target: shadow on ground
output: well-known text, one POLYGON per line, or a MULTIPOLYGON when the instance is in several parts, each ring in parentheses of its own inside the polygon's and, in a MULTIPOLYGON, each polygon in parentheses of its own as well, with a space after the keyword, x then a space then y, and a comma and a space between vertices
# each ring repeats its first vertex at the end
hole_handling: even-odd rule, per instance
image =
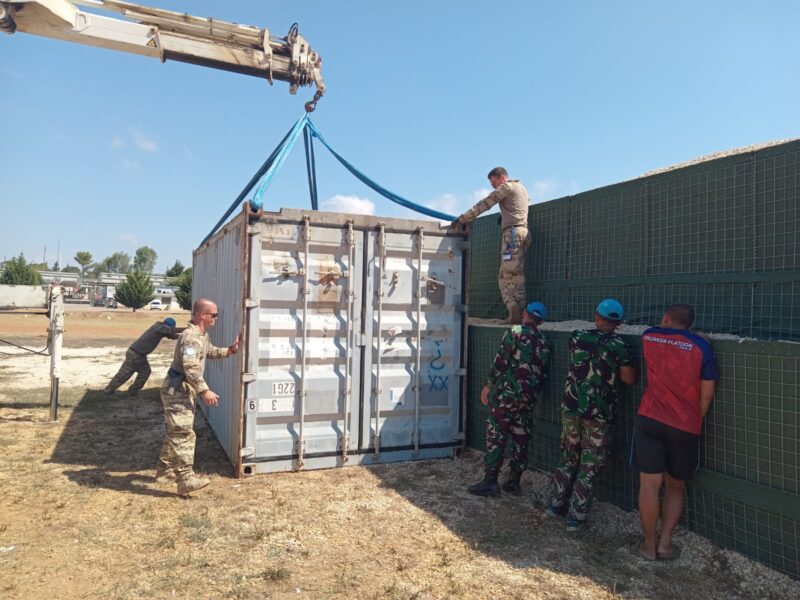
MULTIPOLYGON (((157 388, 146 388, 136 398, 118 394, 108 398, 98 391, 86 391, 71 412, 48 462, 68 467, 73 466, 82 468, 64 470, 64 474, 79 485, 94 488, 98 487, 146 495, 174 495, 153 488, 154 470, 164 436, 162 408, 157 388)), ((232 476, 233 470, 201 412, 197 411, 195 418, 195 429, 197 436, 195 468, 198 472, 223 476, 232 476)))
MULTIPOLYGON (((502 495, 497 498, 475 497, 466 491, 467 486, 480 480, 483 474, 482 453, 470 451, 460 458, 367 467, 380 481, 380 485, 399 494, 419 508, 433 515, 473 549, 502 560, 516 569, 543 569, 589 579, 614 594, 667 598, 685 598, 688 589, 708 598, 721 598, 736 588, 740 579, 727 572, 728 581, 724 584, 715 583, 710 574, 704 575, 702 567, 688 571, 683 558, 679 565, 663 561, 646 563, 631 552, 639 540, 638 519, 612 506, 596 507, 591 518, 598 524, 576 533, 567 533, 563 519, 547 517, 544 512, 547 493, 546 475, 527 472, 523 478, 524 490, 521 496, 502 495)), ((564 598, 573 594, 564 589, 564 598)))

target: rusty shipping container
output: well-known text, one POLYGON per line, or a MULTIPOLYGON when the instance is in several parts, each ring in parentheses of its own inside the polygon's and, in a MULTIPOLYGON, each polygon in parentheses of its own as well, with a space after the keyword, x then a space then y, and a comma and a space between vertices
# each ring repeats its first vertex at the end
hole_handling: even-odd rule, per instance
POLYGON ((228 344, 239 331, 243 333, 242 349, 236 357, 207 362, 207 383, 221 396, 220 406, 202 409, 239 476, 265 472, 338 467, 348 465, 449 457, 462 446, 465 390, 466 244, 462 236, 440 228, 436 222, 286 209, 252 215, 246 205, 242 212, 193 253, 193 296, 213 298, 219 305, 220 319, 210 334, 216 345, 228 344))

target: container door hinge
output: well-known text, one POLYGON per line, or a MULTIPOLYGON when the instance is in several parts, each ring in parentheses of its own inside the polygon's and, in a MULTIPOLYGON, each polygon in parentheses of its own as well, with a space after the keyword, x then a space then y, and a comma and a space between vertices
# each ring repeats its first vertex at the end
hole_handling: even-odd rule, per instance
POLYGON ((466 376, 467 374, 467 369, 465 368, 459 368, 455 370, 455 375, 458 376, 466 376))
POLYGON ((468 313, 467 312, 467 305, 465 304, 456 304, 455 307, 456 312, 464 314, 468 313))
POLYGON ((339 445, 339 450, 342 454, 342 458, 343 462, 348 462, 349 460, 348 452, 350 443, 350 435, 345 435, 340 438, 339 445))
POLYGON ((247 230, 248 235, 252 236, 257 235, 260 233, 261 229, 258 225, 248 225, 247 230))
POLYGON ((244 302, 244 306, 247 310, 248 309, 258 308, 260 304, 258 300, 252 299, 246 299, 244 302))
POLYGON ((242 447, 240 450, 240 456, 243 458, 249 457, 255 455, 255 448, 251 447, 242 447))
POLYGON ((355 336, 355 346, 360 347, 364 347, 366 344, 366 337, 365 335, 361 333, 357 333, 355 336))
POLYGON ((257 378, 256 374, 254 373, 248 372, 244 372, 242 375, 242 379, 244 383, 250 383, 256 380, 257 378))
POLYGON ((462 250, 469 250, 470 248, 470 242, 465 240, 463 240, 458 243, 458 248, 462 250))
POLYGON ((465 438, 465 436, 463 432, 459 432, 453 436, 453 440, 456 441, 463 441, 465 438))
POLYGON ((380 435, 373 435, 372 437, 374 452, 376 459, 379 457, 380 453, 380 435))

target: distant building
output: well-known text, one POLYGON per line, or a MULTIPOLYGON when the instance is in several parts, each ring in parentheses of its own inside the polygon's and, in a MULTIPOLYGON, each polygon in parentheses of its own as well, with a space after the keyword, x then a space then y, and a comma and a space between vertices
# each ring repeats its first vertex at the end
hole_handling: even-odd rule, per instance
MULTIPOLYGON (((127 274, 111 273, 100 273, 97 278, 85 277, 81 283, 79 273, 51 271, 39 271, 44 284, 55 282, 60 282, 65 289, 65 298, 71 299, 78 302, 84 301, 93 304, 106 301, 113 298, 117 286, 125 280, 127 274)), ((156 289, 154 299, 159 299, 164 310, 180 309, 175 294, 175 288, 167 284, 169 279, 165 274, 151 274, 150 277, 156 289)))

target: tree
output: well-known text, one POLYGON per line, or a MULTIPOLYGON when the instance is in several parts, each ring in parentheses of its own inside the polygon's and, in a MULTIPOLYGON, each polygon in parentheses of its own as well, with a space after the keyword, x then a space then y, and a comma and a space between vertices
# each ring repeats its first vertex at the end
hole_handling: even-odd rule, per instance
POLYGON ((157 253, 151 248, 144 246, 136 250, 133 265, 135 270, 141 271, 145 273, 152 273, 158 257, 157 253))
POLYGON ((166 276, 172 278, 176 278, 184 272, 185 268, 181 261, 176 259, 175 263, 165 272, 166 276))
POLYGON ((111 256, 107 257, 103 260, 104 272, 123 274, 128 272, 130 270, 131 258, 127 253, 121 252, 114 252, 111 256))
POLYGON ((155 288, 148 274, 139 270, 135 270, 127 274, 125 281, 119 284, 116 288, 116 292, 114 297, 116 301, 130 308, 134 311, 148 304, 154 297, 155 288))
POLYGON ((86 269, 92 264, 93 258, 91 253, 87 251, 78 251, 74 257, 74 260, 80 265, 80 269, 81 279, 83 279, 85 274, 86 269))
POLYGON ((110 256, 105 258, 94 266, 94 276, 98 277, 101 272, 124 274, 130 270, 130 264, 131 260, 129 254, 122 252, 115 252, 110 256))
POLYGON ((42 285, 42 279, 34 265, 26 262, 22 254, 17 258, 8 259, 4 264, 4 270, 0 279, 0 283, 10 285, 42 285))
POLYGON ((77 267, 70 265, 68 265, 62 269, 61 270, 62 273, 80 273, 80 269, 77 267))
POLYGON ((192 269, 190 266, 188 269, 184 270, 180 276, 175 280, 178 286, 175 291, 175 295, 179 305, 182 309, 191 310, 192 306, 192 269))

